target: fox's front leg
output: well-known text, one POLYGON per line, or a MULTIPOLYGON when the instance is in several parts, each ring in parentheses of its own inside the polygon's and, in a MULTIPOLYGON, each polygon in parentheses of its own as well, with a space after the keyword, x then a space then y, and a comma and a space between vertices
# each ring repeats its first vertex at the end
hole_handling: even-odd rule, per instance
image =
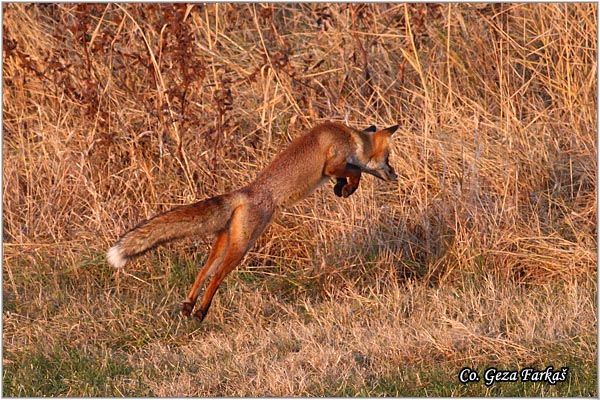
POLYGON ((330 164, 326 167, 325 172, 327 175, 336 177, 336 184, 334 187, 334 193, 339 197, 347 198, 348 197, 355 192, 359 185, 361 176, 361 171, 359 167, 345 162, 337 164, 330 164))
POLYGON ((347 186, 348 182, 347 178, 343 177, 342 178, 338 177, 336 179, 336 183, 334 187, 334 194, 339 197, 342 197, 342 189, 346 184, 347 186))

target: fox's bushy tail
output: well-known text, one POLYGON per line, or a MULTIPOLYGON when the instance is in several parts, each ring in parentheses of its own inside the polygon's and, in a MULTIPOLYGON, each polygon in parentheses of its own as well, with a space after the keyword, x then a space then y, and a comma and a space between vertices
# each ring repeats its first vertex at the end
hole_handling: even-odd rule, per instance
POLYGON ((226 228, 239 198, 236 193, 232 192, 187 205, 177 207, 154 217, 141 223, 123 236, 107 253, 107 259, 115 268, 122 268, 128 260, 145 252, 161 244, 180 238, 212 234, 216 233, 226 228))

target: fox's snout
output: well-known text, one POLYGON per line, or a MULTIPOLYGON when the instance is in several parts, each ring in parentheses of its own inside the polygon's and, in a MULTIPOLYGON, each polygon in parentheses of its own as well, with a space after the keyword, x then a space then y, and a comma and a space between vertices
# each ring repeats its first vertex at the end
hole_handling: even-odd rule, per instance
POLYGON ((394 170, 386 159, 374 168, 372 170, 372 174, 382 180, 387 181, 397 181, 397 175, 394 170))
POLYGON ((382 180, 387 181, 395 181, 397 180, 397 176, 393 168, 389 167, 384 168, 372 169, 365 168, 363 171, 368 173, 382 180))
POLYGON ((377 172, 379 172, 380 177, 385 181, 396 181, 397 179, 397 175, 394 170, 391 166, 387 166, 387 168, 385 168, 377 170, 377 172))
POLYGON ((383 171, 384 180, 389 181, 396 181, 397 179, 397 175, 394 170, 390 167, 389 170, 383 170, 382 173, 383 171))

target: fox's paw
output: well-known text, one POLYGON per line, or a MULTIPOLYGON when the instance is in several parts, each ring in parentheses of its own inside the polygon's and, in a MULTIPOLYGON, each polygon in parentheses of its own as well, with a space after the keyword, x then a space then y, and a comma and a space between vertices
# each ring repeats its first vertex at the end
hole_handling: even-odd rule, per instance
POLYGON ((206 315, 208 310, 203 310, 200 308, 193 314, 194 318, 201 322, 203 321, 206 315))
POLYGON ((183 302, 181 310, 182 314, 186 316, 190 316, 192 311, 195 305, 187 301, 184 302, 183 302))
POLYGON ((336 178, 336 183, 334 187, 334 194, 339 197, 341 197, 343 196, 343 192, 342 191, 344 186, 348 183, 346 178, 336 178))
POLYGON ((351 184, 347 184, 342 187, 341 192, 343 198, 347 198, 348 197, 355 192, 358 187, 351 184))

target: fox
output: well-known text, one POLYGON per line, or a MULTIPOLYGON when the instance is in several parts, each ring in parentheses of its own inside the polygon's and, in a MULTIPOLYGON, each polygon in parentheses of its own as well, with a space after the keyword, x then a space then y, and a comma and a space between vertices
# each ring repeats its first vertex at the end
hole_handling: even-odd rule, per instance
POLYGON ((272 221, 275 213, 280 207, 288 207, 309 195, 329 180, 335 179, 334 194, 346 199, 358 189, 363 172, 385 181, 392 182, 397 180, 396 173, 389 163, 392 134, 397 130, 398 124, 378 131, 374 125, 364 129, 355 129, 338 122, 324 122, 298 137, 245 187, 194 203, 176 207, 142 222, 126 233, 107 251, 107 261, 116 268, 121 268, 130 260, 162 244, 178 239, 203 235, 214 235, 214 240, 206 262, 198 273, 189 293, 181 307, 182 314, 188 318, 196 308, 192 316, 201 323, 206 316, 218 287, 227 275, 241 263, 244 257, 272 221), (202 286, 210 275, 210 279, 198 308, 196 305, 202 286))

